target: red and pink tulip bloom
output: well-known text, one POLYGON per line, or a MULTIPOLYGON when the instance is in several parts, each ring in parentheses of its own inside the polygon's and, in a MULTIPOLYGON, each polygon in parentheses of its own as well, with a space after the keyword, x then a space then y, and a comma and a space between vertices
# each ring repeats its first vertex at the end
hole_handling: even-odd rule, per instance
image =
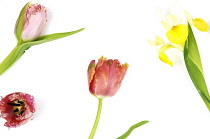
POLYGON ((28 4, 26 8, 22 10, 26 10, 22 12, 21 13, 20 15, 17 21, 16 27, 17 29, 17 25, 20 23, 22 27, 21 36, 20 35, 21 39, 25 42, 28 41, 32 41, 36 39, 40 36, 41 33, 44 29, 46 25, 47 19, 46 8, 43 6, 39 4, 28 4), (21 18, 22 16, 23 13, 23 18, 21 18), (22 21, 20 20, 22 19, 22 21))
POLYGON ((7 96, 1 99, 0 104, 0 117, 4 118, 6 121, 4 125, 7 127, 11 128, 13 127, 17 127, 24 124, 30 120, 31 119, 32 119, 33 114, 35 111, 34 97, 28 94, 23 93, 19 92, 15 92, 15 93, 8 94, 7 96))
POLYGON ((123 64, 120 64, 120 63, 117 59, 113 60, 111 59, 107 60, 107 59, 103 57, 99 58, 97 65, 96 63, 95 65, 95 60, 92 60, 89 65, 88 70, 88 77, 89 89, 90 93, 97 97, 98 98, 102 98, 114 96, 117 92, 121 85, 123 79, 125 75, 128 68, 128 64, 127 63, 123 64))

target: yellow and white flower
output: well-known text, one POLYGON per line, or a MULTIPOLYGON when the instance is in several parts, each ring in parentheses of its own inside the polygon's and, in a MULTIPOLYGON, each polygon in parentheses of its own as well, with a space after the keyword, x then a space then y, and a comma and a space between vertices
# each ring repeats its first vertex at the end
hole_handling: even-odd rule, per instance
POLYGON ((187 41, 188 33, 188 24, 198 29, 199 31, 206 32, 209 30, 209 26, 208 23, 201 18, 193 18, 190 14, 183 10, 179 8, 176 8, 176 11, 171 11, 165 16, 163 17, 161 22, 163 26, 166 30, 166 38, 169 40, 166 44, 164 41, 162 37, 157 36, 154 41, 148 41, 151 45, 155 46, 159 51, 159 56, 160 60, 167 64, 171 66, 173 66, 173 64, 171 60, 168 57, 165 52, 166 51, 172 48, 175 48, 183 52, 185 43, 186 39, 187 41))
POLYGON ((159 51, 159 59, 163 62, 171 66, 173 66, 173 63, 172 62, 168 57, 165 52, 166 51, 169 49, 174 48, 175 48, 183 52, 183 46, 180 44, 174 44, 170 42, 166 43, 164 42, 163 38, 162 38, 158 36, 157 35, 154 41, 148 40, 148 41, 152 46, 156 47, 159 51))

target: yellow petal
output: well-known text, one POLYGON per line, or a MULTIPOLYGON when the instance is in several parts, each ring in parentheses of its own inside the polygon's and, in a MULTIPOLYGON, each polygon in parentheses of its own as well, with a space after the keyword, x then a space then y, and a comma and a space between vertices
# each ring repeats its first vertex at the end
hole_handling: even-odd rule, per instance
POLYGON ((161 61, 171 66, 173 66, 173 63, 170 61, 168 57, 165 53, 160 51, 159 53, 159 57, 161 61))
POLYGON ((170 44, 165 44, 167 45, 163 45, 160 50, 159 53, 159 57, 161 61, 171 66, 173 66, 172 60, 171 62, 170 60, 166 54, 165 55, 165 51, 168 51, 166 50, 173 48, 177 48, 175 46, 170 44))
POLYGON ((150 40, 147 40, 148 43, 153 46, 156 46, 155 42, 150 40))
POLYGON ((181 24, 180 25, 174 26, 166 33, 166 35, 169 41, 171 41, 173 43, 177 44, 181 44, 185 42, 187 38, 188 34, 188 29, 187 25, 181 24))
POLYGON ((157 46, 158 45, 164 44, 164 41, 161 37, 157 36, 156 37, 155 41, 157 46))
POLYGON ((161 53, 162 52, 168 51, 167 50, 172 48, 176 48, 174 45, 170 44, 166 44, 164 45, 160 48, 161 53))
POLYGON ((157 46, 164 44, 164 41, 161 37, 157 36, 156 35, 155 41, 148 40, 148 43, 151 44, 151 45, 156 47, 157 46))
POLYGON ((208 32, 209 28, 208 22, 207 24, 202 18, 196 18, 194 19, 193 20, 193 25, 199 30, 203 32, 208 32))

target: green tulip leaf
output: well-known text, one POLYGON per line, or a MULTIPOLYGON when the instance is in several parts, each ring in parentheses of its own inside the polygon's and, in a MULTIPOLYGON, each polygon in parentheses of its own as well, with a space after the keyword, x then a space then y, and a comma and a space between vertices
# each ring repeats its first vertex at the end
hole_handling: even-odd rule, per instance
POLYGON ((85 29, 86 28, 81 28, 83 29, 79 29, 75 31, 60 33, 56 33, 43 36, 42 36, 31 42, 27 42, 27 45, 31 45, 31 46, 47 42, 55 40, 69 36, 77 33, 85 29))
POLYGON ((210 97, 207 86, 205 80, 203 72, 203 70, 200 56, 196 41, 192 30, 190 25, 188 23, 188 32, 189 30, 187 41, 186 39, 184 50, 184 58, 186 66, 187 69, 191 79, 200 95, 210 112, 210 97))
POLYGON ((2 74, 10 67, 24 54, 26 50, 30 48, 32 46, 55 40, 72 35, 81 31, 85 29, 83 28, 75 31, 62 33, 56 33, 48 35, 42 36, 35 40, 36 41, 26 42, 19 45, 19 43, 10 53, 2 62, 1 64, 0 62, 0 75, 2 74))
POLYGON ((142 121, 138 123, 131 126, 124 134, 117 138, 118 139, 125 139, 130 135, 133 130, 149 122, 150 121, 142 121))
POLYGON ((19 43, 21 40, 21 36, 23 28, 24 21, 26 10, 28 6, 31 2, 28 2, 22 9, 16 22, 15 32, 16 36, 16 37, 19 43))

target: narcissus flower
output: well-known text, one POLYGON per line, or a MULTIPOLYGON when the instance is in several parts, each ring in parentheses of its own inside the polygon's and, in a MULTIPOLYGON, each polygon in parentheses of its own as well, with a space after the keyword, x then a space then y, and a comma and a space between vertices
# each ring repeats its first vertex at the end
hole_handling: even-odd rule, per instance
POLYGON ((203 19, 199 18, 194 18, 188 13, 186 11, 184 15, 184 11, 181 17, 178 17, 172 14, 170 14, 164 18, 166 19, 161 22, 167 31, 166 34, 166 38, 170 41, 167 43, 165 43, 163 39, 161 37, 157 36, 154 42, 149 40, 149 43, 159 49, 159 56, 160 60, 167 64, 171 66, 173 66, 173 64, 172 62, 165 53, 168 49, 175 48, 183 52, 185 42, 188 36, 188 29, 187 22, 192 26, 196 27, 199 30, 203 32, 205 32, 209 30, 209 26, 208 25, 203 19))
POLYGON ((34 40, 38 38, 45 27, 47 20, 47 16, 45 7, 39 4, 30 4, 26 5, 21 12, 19 17, 17 20, 16 28, 15 31, 17 38, 21 38, 23 42, 30 41, 34 40), (20 29, 19 31, 17 28, 18 26, 20 29))
MULTIPOLYGON (((148 42, 157 48, 158 48, 159 52, 159 56, 160 60, 172 66, 173 64, 168 57, 165 52, 169 49, 174 48, 176 48, 182 51, 183 51, 184 61, 188 72, 191 79, 197 90, 207 107, 210 112, 210 95, 205 81, 203 69, 201 60, 198 47, 196 41, 192 28, 193 27, 197 28, 200 31, 204 32, 208 32, 209 28, 209 27, 208 23, 201 18, 193 18, 189 13, 185 12, 185 16, 184 17, 182 16, 184 12, 183 10, 178 10, 178 12, 180 16, 176 16, 173 14, 169 14, 162 22, 162 24, 165 28, 167 30, 166 35, 167 39, 171 42, 165 43, 161 37, 156 37, 156 41, 150 41, 148 42), (178 45, 182 47, 177 47, 178 45), (180 20, 180 19, 184 19, 185 20, 180 20)), ((175 7, 174 9, 175 11, 180 8, 175 7)), ((168 11, 169 13, 170 9, 170 7, 168 11)), ((176 4, 175 2, 174 5, 176 4)))
POLYGON ((97 97, 98 98, 102 98, 114 96, 117 92, 120 87, 120 86, 128 68, 128 64, 127 63, 123 64, 120 64, 120 63, 117 59, 113 60, 111 59, 107 60, 106 58, 102 57, 100 59, 99 57, 98 63, 95 63, 95 60, 91 61, 88 68, 88 77, 89 89, 90 93, 97 97))
POLYGON ((34 97, 28 94, 23 93, 19 92, 15 92, 15 93, 8 94, 7 96, 1 99, 0 104, 0 116, 6 120, 5 124, 4 124, 5 126, 10 128, 17 127, 24 124, 30 120, 32 118, 33 114, 35 111, 34 97))

